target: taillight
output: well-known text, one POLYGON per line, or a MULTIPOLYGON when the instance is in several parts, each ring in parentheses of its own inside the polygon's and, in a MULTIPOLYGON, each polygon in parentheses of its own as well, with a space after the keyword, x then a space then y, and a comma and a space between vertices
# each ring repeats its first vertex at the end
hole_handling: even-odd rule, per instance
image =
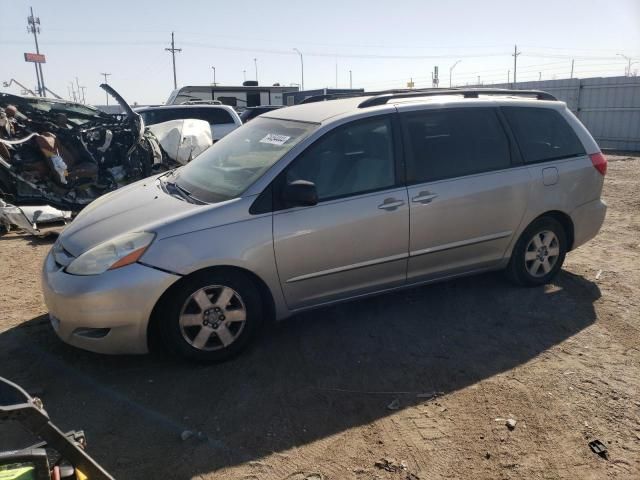
POLYGON ((605 176, 607 169, 607 162, 606 158, 601 151, 597 153, 589 155, 593 165, 599 173, 605 176))

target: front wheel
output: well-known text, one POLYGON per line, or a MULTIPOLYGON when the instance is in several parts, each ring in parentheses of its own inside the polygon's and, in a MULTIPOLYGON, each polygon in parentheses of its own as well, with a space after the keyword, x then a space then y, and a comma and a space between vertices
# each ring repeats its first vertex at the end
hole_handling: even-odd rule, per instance
POLYGON ((527 227, 520 237, 514 248, 507 270, 508 277, 517 284, 525 286, 537 286, 547 284, 555 277, 562 267, 567 251, 567 243, 566 236, 563 226, 554 218, 542 217, 527 227))
POLYGON ((262 322, 260 296, 253 282, 246 276, 239 272, 204 272, 187 279, 176 289, 168 300, 166 312, 161 320, 160 329, 165 344, 176 353, 186 358, 198 361, 209 362, 223 361, 240 352, 256 334, 262 322))

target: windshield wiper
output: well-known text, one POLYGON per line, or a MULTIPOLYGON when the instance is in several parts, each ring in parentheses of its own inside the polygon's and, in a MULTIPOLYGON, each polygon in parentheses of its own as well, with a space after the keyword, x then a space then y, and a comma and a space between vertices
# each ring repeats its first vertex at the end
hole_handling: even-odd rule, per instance
POLYGON ((191 203, 198 204, 203 204, 205 203, 195 197, 187 190, 177 184, 177 182, 172 182, 164 179, 163 183, 167 192, 168 193, 173 196, 178 196, 183 199, 191 203))

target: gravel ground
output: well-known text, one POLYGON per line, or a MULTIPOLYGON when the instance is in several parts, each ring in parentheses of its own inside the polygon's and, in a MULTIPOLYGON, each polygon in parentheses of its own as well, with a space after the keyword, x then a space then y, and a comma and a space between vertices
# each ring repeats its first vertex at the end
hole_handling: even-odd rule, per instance
MULTIPOLYGON (((0 236, 0 374, 19 383, 42 398, 51 417, 64 429, 83 428, 87 432, 90 452, 117 478, 296 479, 426 479, 449 478, 502 479, 640 479, 640 157, 611 156, 604 195, 610 209, 601 235, 568 256, 565 267, 554 284, 534 289, 513 288, 498 273, 466 278, 315 311, 278 324, 250 351, 229 363, 213 366, 196 366, 157 356, 115 357, 94 355, 61 344, 48 325, 39 285, 39 268, 51 243, 16 234, 0 236), (609 448, 607 460, 592 453, 587 443, 597 438, 609 448), (183 440, 180 435, 187 430, 203 434, 183 440), (518 422, 512 430, 505 425, 507 418, 518 422)), ((17 433, 7 424, 0 426, 0 449, 16 448, 17 433)))

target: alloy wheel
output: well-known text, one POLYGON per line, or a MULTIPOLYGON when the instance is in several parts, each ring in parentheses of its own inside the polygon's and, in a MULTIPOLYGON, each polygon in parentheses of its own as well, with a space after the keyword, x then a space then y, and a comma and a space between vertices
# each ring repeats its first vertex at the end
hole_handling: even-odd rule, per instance
POLYGON ((195 349, 207 351, 220 350, 229 347, 240 335, 245 327, 246 319, 246 307, 240 295, 233 289, 227 286, 219 285, 212 285, 201 288, 188 297, 181 310, 179 318, 179 324, 182 335, 185 341, 195 349))
POLYGON ((528 273, 534 277, 539 278, 548 274, 554 267, 558 260, 560 253, 560 246, 558 238, 554 232, 546 230, 535 234, 529 242, 525 251, 525 265, 528 273))

